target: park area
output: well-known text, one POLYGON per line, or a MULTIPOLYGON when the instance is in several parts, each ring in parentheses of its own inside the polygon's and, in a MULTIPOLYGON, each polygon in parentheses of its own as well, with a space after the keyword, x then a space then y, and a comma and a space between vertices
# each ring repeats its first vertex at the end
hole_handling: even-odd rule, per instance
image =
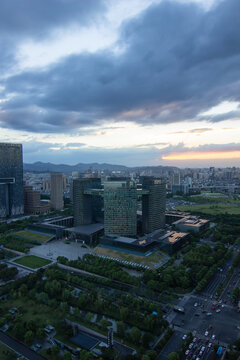
POLYGON ((51 261, 46 259, 41 258, 36 256, 31 255, 29 256, 25 256, 21 258, 15 260, 14 262, 21 265, 34 269, 39 268, 43 266, 47 265, 52 262, 51 261))
POLYGON ((24 230, 16 232, 15 231, 14 235, 29 241, 29 242, 34 241, 42 243, 47 241, 51 239, 52 237, 52 235, 38 233, 24 230))
POLYGON ((222 194, 217 194, 205 193, 200 196, 190 196, 187 201, 185 197, 185 202, 189 201, 189 204, 179 205, 176 206, 176 210, 179 211, 195 213, 205 215, 220 215, 224 214, 235 215, 240 215, 240 201, 228 197, 222 194))

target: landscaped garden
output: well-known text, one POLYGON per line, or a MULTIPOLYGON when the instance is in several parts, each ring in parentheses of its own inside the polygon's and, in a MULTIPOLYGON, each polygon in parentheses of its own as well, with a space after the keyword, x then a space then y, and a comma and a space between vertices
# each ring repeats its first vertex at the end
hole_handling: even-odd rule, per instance
POLYGON ((24 230, 20 230, 22 231, 15 232, 14 235, 18 236, 24 239, 31 241, 34 240, 32 241, 44 242, 49 241, 47 240, 51 239, 52 235, 42 234, 35 232, 28 231, 24 230))
POLYGON ((43 266, 47 265, 51 263, 51 261, 43 258, 38 257, 33 255, 28 255, 30 256, 25 256, 21 258, 15 260, 14 262, 21 265, 34 269, 39 268, 43 266))

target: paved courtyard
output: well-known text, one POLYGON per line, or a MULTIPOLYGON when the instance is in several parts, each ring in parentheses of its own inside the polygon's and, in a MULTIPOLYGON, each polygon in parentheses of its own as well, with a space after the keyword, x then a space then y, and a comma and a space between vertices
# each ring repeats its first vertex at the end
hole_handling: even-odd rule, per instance
POLYGON ((70 244, 66 244, 64 240, 54 240, 47 243, 43 244, 39 246, 36 246, 30 249, 29 254, 47 258, 49 259, 56 260, 58 256, 65 256, 69 259, 71 260, 75 260, 82 256, 91 252, 91 250, 82 246, 80 243, 72 242, 70 244))

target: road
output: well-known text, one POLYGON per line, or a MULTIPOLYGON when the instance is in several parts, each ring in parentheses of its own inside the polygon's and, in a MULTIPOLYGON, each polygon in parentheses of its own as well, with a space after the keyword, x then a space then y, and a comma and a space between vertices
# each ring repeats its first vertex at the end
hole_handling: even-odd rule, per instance
POLYGON ((45 360, 47 359, 37 353, 28 348, 28 347, 17 341, 8 335, 0 331, 0 341, 7 346, 17 353, 26 357, 27 359, 32 360, 45 360))
MULTIPOLYGON (((186 295, 179 301, 178 305, 185 307, 185 314, 176 313, 173 311, 167 314, 166 319, 174 328, 175 332, 171 339, 158 356, 158 360, 167 360, 167 356, 170 352, 174 352, 178 350, 183 342, 182 335, 192 332, 199 341, 200 345, 206 347, 200 360, 208 360, 211 356, 213 345, 221 345, 225 347, 233 342, 240 337, 240 330, 239 326, 240 320, 240 315, 237 310, 237 306, 233 302, 231 295, 235 287, 240 287, 240 265, 236 268, 229 279, 228 272, 239 250, 239 246, 234 248, 234 253, 222 270, 218 270, 201 294, 190 294, 186 295), (215 296, 217 288, 221 284, 226 285, 218 301, 215 296), (207 330, 208 332, 207 336, 204 335, 207 330), (212 345, 208 347, 210 342, 212 345), (213 334, 215 338, 212 339, 213 334)), ((188 355, 190 359, 195 352, 200 350, 194 346, 188 355)))

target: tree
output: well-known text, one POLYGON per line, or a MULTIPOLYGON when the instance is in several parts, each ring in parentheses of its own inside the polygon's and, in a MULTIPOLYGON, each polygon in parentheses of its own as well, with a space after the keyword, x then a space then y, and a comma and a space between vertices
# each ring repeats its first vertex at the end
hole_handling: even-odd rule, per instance
POLYGON ((141 342, 142 340, 142 345, 146 348, 148 347, 150 342, 153 341, 153 336, 149 333, 147 332, 143 334, 142 337, 141 342))
POLYGON ((24 338, 24 342, 28 345, 30 345, 32 342, 34 338, 34 334, 32 330, 28 330, 25 334, 24 338))
POLYGON ((59 353, 60 352, 60 348, 56 345, 52 347, 51 350, 51 354, 56 357, 59 353))
POLYGON ((123 321, 118 321, 117 324, 117 334, 120 338, 124 338, 125 334, 125 325, 123 321))
POLYGON ((81 352, 81 360, 93 360, 94 358, 94 357, 89 351, 83 350, 81 352))
POLYGON ((233 343, 235 344, 238 351, 240 350, 240 338, 238 339, 233 343))
POLYGON ((179 360, 179 355, 175 352, 173 352, 169 354, 168 357, 169 360, 179 360))
POLYGON ((141 331, 136 327, 134 327, 131 329, 130 336, 134 344, 138 344, 140 340, 141 336, 141 331))
POLYGON ((39 339, 44 339, 46 335, 45 336, 45 332, 43 328, 38 328, 36 333, 36 337, 39 339))
POLYGON ((155 360, 157 356, 157 355, 156 351, 152 350, 148 350, 146 353, 146 355, 148 355, 151 360, 155 360))
POLYGON ((240 295, 240 288, 236 287, 233 291, 232 294, 234 300, 236 303, 240 295))
POLYGON ((70 352, 65 352, 63 356, 63 360, 72 360, 72 357, 70 352))

